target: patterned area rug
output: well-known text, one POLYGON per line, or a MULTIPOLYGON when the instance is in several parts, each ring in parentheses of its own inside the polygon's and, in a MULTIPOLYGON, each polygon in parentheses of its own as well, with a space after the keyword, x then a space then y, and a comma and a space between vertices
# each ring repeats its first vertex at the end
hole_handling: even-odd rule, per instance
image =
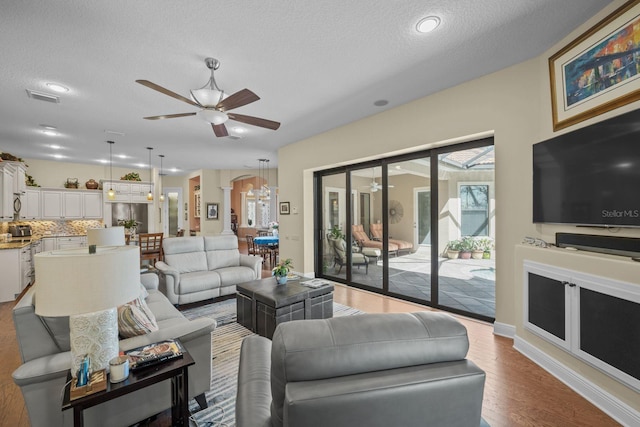
MULTIPOLYGON (((190 403, 189 408, 192 413, 190 424, 193 427, 230 427, 235 426, 235 406, 240 347, 243 339, 253 333, 236 322, 236 299, 231 299, 186 310, 182 312, 189 320, 199 317, 209 317, 215 319, 218 325, 212 336, 212 367, 211 390, 205 394, 209 407, 202 411, 194 399, 190 403)), ((334 317, 363 313, 353 308, 336 303, 334 303, 334 317)))

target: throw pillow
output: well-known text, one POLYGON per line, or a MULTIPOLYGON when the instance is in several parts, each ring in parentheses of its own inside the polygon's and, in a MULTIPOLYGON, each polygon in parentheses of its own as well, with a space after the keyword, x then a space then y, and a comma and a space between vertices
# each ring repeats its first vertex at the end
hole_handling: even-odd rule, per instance
POLYGON ((119 335, 123 338, 128 338, 149 333, 158 330, 156 319, 144 300, 141 296, 128 303, 118 307, 118 323, 119 335))

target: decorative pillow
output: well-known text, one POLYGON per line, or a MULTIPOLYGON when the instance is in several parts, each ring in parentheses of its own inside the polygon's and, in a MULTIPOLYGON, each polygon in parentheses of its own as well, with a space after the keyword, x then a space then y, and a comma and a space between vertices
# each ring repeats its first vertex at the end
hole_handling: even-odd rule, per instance
POLYGON ((118 307, 118 323, 119 335, 123 338, 128 338, 149 333, 158 330, 156 319, 144 300, 141 296, 128 303, 118 307))

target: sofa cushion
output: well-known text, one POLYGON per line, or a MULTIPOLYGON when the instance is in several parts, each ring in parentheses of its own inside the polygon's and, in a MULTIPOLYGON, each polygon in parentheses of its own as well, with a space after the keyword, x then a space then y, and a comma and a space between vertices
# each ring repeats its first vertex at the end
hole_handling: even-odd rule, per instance
POLYGON ((118 307, 118 327, 119 335, 124 338, 129 338, 134 336, 143 335, 159 329, 154 315, 147 305, 143 297, 139 297, 128 303, 118 307))
POLYGON ((160 291, 154 290, 150 290, 146 302, 149 308, 153 313, 159 326, 161 326, 162 322, 166 320, 171 320, 181 318, 185 318, 169 301, 160 291))
POLYGON ((242 266, 233 267, 221 268, 215 271, 220 275, 221 286, 234 286, 237 284, 255 280, 255 274, 254 270, 248 267, 242 266))
MULTIPOLYGON (((198 271, 182 274, 178 290, 179 294, 186 294, 214 289, 220 287, 220 275, 215 271, 207 271, 206 269, 203 271, 198 271)), ((204 252, 202 254, 204 257, 204 252)))
POLYGON ((233 267, 239 265, 239 254, 237 237, 234 235, 221 235, 219 236, 205 236, 204 239, 205 249, 207 256, 208 269, 211 271, 226 267, 233 267))
POLYGON ((200 237, 188 237, 165 239, 163 243, 164 258, 165 262, 175 269, 182 273, 207 270, 207 262, 204 250, 204 239, 200 237))

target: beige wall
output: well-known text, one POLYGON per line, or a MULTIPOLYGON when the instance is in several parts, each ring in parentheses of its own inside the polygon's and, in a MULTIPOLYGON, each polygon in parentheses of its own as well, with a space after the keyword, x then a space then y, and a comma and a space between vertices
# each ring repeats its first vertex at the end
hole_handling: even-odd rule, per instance
MULTIPOLYGON (((534 225, 532 221, 532 145, 556 135, 552 130, 547 58, 623 3, 616 2, 541 56, 509 68, 347 125, 282 148, 279 152, 280 199, 290 201, 292 209, 297 208, 299 213, 281 218, 281 257, 292 259, 298 270, 306 274, 313 274, 314 241, 313 237, 313 171, 409 151, 415 151, 457 141, 477 139, 481 136, 494 135, 496 161, 495 210, 498 219, 495 224, 497 261, 496 272, 496 321, 517 327, 517 333, 529 338, 519 325, 522 314, 521 294, 522 278, 516 274, 514 248, 526 236, 536 236, 552 242, 557 231, 585 232, 568 226, 534 225)), ((563 358, 564 363, 636 408, 640 408, 639 394, 601 375, 593 375, 593 370, 575 358, 563 358)), ((570 130, 637 108, 637 103, 574 126, 570 130)), ((621 230, 617 236, 640 237, 639 230, 621 230)), ((550 345, 545 351, 553 357, 560 358, 562 351, 550 345)), ((577 264, 589 265, 591 259, 585 255, 577 264)), ((607 277, 607 270, 595 273, 607 277)), ((427 75, 423 84, 430 84, 427 75)))

